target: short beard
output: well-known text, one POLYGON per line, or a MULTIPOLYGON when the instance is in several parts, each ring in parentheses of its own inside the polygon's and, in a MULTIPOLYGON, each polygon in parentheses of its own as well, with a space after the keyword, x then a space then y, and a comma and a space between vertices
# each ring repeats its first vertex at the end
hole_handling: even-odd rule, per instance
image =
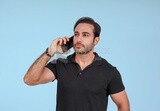
POLYGON ((93 50, 94 46, 93 44, 92 46, 87 48, 86 50, 82 51, 77 51, 75 50, 76 55, 77 54, 82 54, 80 55, 87 54, 93 50))
POLYGON ((75 50, 76 54, 82 54, 80 55, 87 54, 93 50, 91 49, 90 49, 86 51, 76 51, 75 50))

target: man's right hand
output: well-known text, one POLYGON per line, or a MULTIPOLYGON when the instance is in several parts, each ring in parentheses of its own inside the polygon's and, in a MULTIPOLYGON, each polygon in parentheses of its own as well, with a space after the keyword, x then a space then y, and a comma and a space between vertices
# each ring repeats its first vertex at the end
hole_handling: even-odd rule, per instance
POLYGON ((59 54, 68 53, 69 51, 69 50, 65 52, 63 52, 62 47, 62 45, 67 43, 68 40, 69 42, 69 38, 68 37, 64 37, 62 38, 58 38, 54 40, 53 41, 48 49, 48 53, 52 56, 55 54, 59 54))

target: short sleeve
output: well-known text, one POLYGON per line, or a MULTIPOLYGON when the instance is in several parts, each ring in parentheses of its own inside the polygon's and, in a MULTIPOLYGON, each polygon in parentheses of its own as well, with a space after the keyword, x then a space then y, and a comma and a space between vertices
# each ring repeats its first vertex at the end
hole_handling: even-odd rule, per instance
POLYGON ((54 60, 50 62, 44 67, 46 67, 52 71, 56 78, 57 80, 57 73, 56 62, 58 61, 54 60))
POLYGON ((114 68, 112 72, 112 78, 109 84, 107 90, 108 88, 108 93, 111 94, 117 93, 123 91, 125 88, 123 84, 121 76, 118 70, 114 67, 114 68))

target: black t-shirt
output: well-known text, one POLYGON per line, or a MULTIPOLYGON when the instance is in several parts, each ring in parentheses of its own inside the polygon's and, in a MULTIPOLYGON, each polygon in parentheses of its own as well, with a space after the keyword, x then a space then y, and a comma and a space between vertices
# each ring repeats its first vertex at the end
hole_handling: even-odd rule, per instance
POLYGON ((99 56, 95 52, 95 58, 92 64, 88 66, 83 70, 81 70, 79 66, 74 60, 75 54, 73 54, 69 56, 65 59, 59 59, 51 61, 50 63, 45 66, 50 69, 54 74, 57 80, 57 100, 56 111, 106 111, 108 103, 108 95, 112 94, 117 93, 124 90, 124 87, 120 74, 117 69, 110 64, 104 59, 99 56))

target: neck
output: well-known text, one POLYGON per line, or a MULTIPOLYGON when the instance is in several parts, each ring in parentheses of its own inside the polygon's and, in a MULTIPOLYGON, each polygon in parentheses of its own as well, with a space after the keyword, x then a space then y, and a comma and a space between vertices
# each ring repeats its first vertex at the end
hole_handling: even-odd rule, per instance
POLYGON ((94 55, 93 51, 90 52, 86 54, 76 54, 75 59, 76 62, 80 65, 88 65, 92 63, 95 57, 95 53, 94 55))

